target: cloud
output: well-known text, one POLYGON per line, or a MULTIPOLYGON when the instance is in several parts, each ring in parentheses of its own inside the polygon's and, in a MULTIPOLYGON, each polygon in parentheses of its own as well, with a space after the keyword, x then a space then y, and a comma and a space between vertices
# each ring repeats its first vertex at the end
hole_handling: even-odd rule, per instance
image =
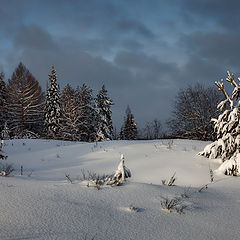
POLYGON ((149 29, 142 23, 138 21, 129 19, 123 19, 117 23, 117 26, 118 30, 124 33, 126 32, 128 32, 126 33, 134 31, 133 32, 138 34, 144 37, 149 38, 154 38, 154 33, 149 29))
POLYGON ((212 25, 215 24, 215 27, 219 29, 217 30, 221 30, 219 27, 223 28, 226 31, 235 31, 235 29, 239 29, 239 27, 240 17, 239 13, 240 3, 239 1, 231 0, 221 0, 223 1, 213 0, 209 1, 209 0, 194 1, 190 0, 185 0, 181 2, 181 7, 182 11, 183 11, 191 17, 190 19, 195 19, 197 18, 203 22, 208 22, 210 21, 212 25))
POLYGON ((15 43, 16 47, 20 47, 25 48, 23 49, 30 48, 40 50, 51 50, 56 49, 57 45, 53 40, 50 34, 42 28, 39 26, 35 25, 31 25, 29 26, 24 26, 20 27, 18 31, 14 40, 14 45, 15 43))
POLYGON ((169 1, 116 1, 108 0, 100 1, 96 0, 88 1, 78 0, 27 1, 4 1, 0 7, 0 16, 1 24, 0 29, 2 58, 0 64, 9 76, 21 60, 37 78, 44 89, 51 66, 55 65, 61 87, 68 83, 74 86, 81 85, 84 81, 96 91, 105 83, 110 95, 115 102, 113 116, 118 126, 122 120, 126 108, 129 104, 138 122, 150 121, 154 118, 167 119, 172 109, 172 101, 178 90, 196 82, 201 82, 207 85, 213 85, 214 81, 224 77, 225 70, 238 71, 238 55, 240 35, 238 30, 240 18, 237 12, 240 4, 233 0, 223 1, 211 0, 196 1, 186 0, 181 1, 175 0, 169 1))

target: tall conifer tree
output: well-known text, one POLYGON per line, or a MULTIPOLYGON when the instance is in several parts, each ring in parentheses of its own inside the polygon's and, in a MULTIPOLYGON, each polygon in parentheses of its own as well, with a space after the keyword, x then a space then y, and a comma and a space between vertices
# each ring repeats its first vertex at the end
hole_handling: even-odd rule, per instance
POLYGON ((57 85, 57 80, 56 71, 54 67, 54 65, 51 70, 51 74, 49 76, 50 85, 47 90, 46 94, 45 111, 45 122, 44 122, 46 134, 48 138, 56 139, 56 138, 60 137, 60 122, 61 114, 60 93, 60 89, 58 83, 57 85))
POLYGON ((18 137, 23 137, 26 131, 32 131, 36 133, 41 133, 43 124, 43 111, 44 95, 40 86, 38 82, 25 66, 20 62, 18 66, 12 75, 11 79, 8 81, 7 90, 7 109, 8 113, 9 121, 8 123, 11 131, 13 131, 13 134, 18 137))
POLYGON ((113 101, 108 97, 107 90, 106 90, 104 85, 103 85, 101 90, 98 93, 96 97, 96 101, 97 121, 97 139, 95 139, 99 141, 104 140, 112 140, 113 136, 112 116, 111 106, 113 105, 113 101))
POLYGON ((82 86, 77 88, 78 99, 79 111, 78 109, 80 125, 79 126, 79 134, 81 141, 92 142, 90 141, 95 141, 96 137, 96 112, 94 104, 94 99, 92 95, 92 89, 84 84, 82 86))
POLYGON ((134 115, 132 114, 129 105, 126 110, 126 115, 124 121, 124 123, 121 129, 120 136, 121 139, 130 140, 136 140, 137 138, 137 126, 134 119, 134 115))

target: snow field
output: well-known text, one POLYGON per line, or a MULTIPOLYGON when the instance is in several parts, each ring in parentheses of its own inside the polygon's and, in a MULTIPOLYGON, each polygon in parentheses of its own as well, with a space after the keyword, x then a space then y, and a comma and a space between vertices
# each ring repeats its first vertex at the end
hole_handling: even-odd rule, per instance
POLYGON ((167 149, 167 140, 161 141, 114 141, 95 144, 42 140, 11 140, 7 142, 3 150, 9 155, 7 162, 13 163, 15 167, 22 165, 24 168, 33 170, 32 175, 5 177, 0 178, 0 207, 1 211, 0 226, 0 239, 93 239, 135 239, 238 239, 240 191, 239 178, 226 177, 221 175, 215 176, 216 182, 209 185, 208 189, 198 192, 199 188, 205 184, 209 183, 209 165, 215 170, 220 164, 211 162, 206 158, 195 155, 206 146, 205 142, 185 140, 174 140, 171 149, 167 149), (111 174, 116 169, 122 152, 125 157, 125 164, 131 170, 133 177, 123 185, 118 187, 102 186, 100 190, 90 187, 86 187, 86 181, 80 181, 81 175, 81 169, 89 170, 101 174, 111 174), (161 202, 164 198, 170 198, 178 197, 186 191, 190 198, 183 198, 181 204, 186 205, 185 214, 171 213, 162 209, 161 202), (176 186, 168 187, 161 184, 162 179, 169 179, 174 172, 176 172, 176 186), (65 177, 66 172, 72 178, 73 184, 68 183, 65 177), (130 206, 137 208, 139 212, 131 211, 130 206))

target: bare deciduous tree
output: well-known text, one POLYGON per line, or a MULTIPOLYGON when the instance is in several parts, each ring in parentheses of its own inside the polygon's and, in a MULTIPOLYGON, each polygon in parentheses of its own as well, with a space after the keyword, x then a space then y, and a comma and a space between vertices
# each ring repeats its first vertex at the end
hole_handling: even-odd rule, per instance
POLYGON ((218 102, 222 99, 222 95, 213 87, 205 87, 199 83, 193 86, 189 86, 185 89, 179 91, 175 99, 174 104, 174 109, 172 113, 172 117, 167 123, 172 135, 179 137, 184 137, 193 139, 206 140, 214 140, 215 136, 213 126, 211 119, 217 116, 217 106, 218 102))
POLYGON ((160 120, 154 119, 153 121, 149 122, 146 123, 144 128, 143 131, 143 136, 141 136, 145 139, 151 140, 152 139, 158 139, 163 135, 162 131, 162 127, 161 122, 160 120))

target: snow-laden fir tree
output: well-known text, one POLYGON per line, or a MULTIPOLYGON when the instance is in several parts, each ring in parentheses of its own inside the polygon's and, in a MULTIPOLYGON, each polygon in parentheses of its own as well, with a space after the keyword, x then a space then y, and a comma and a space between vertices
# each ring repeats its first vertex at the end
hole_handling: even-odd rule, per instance
POLYGON ((134 115, 132 114, 129 105, 126 110, 126 115, 124 121, 124 123, 121 129, 120 135, 120 139, 127 140, 136 140, 137 138, 137 126, 134 119, 134 115))
POLYGON ((214 124, 214 128, 217 134, 217 140, 210 144, 205 147, 203 152, 199 154, 210 158, 221 158, 224 162, 221 168, 224 173, 228 175, 237 175, 240 165, 240 157, 239 153, 240 145, 240 101, 238 100, 240 96, 240 78, 238 78, 238 83, 234 80, 234 75, 228 71, 226 81, 233 86, 233 90, 231 96, 229 96, 224 87, 223 79, 221 82, 214 82, 218 88, 224 95, 226 99, 219 103, 217 107, 222 113, 218 117, 218 119, 212 119, 214 124))
POLYGON ((79 134, 80 140, 83 141, 88 142, 95 141, 96 137, 97 130, 96 127, 97 127, 96 120, 96 112, 93 95, 92 94, 92 89, 85 84, 81 85, 83 86, 77 87, 76 91, 77 97, 78 112, 79 118, 79 125, 78 123, 79 134))
POLYGON ((56 71, 54 67, 54 65, 51 70, 51 74, 49 76, 50 85, 47 89, 46 93, 45 108, 45 122, 44 122, 46 134, 48 138, 50 138, 55 139, 59 137, 60 131, 61 108, 60 99, 60 91, 58 83, 57 85, 57 80, 56 71))
POLYGON ((98 141, 107 140, 112 140, 113 136, 112 114, 111 107, 113 105, 113 101, 108 97, 108 93, 106 89, 105 90, 105 85, 103 85, 101 90, 98 93, 96 97, 96 102, 97 122, 97 136, 96 140, 98 141))

